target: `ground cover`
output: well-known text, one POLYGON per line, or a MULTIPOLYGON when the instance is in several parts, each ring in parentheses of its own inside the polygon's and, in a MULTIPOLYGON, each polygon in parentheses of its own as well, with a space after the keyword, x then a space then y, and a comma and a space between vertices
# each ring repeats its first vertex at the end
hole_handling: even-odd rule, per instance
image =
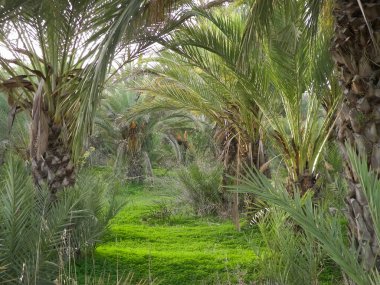
POLYGON ((241 232, 236 232, 231 222, 219 220, 214 218, 200 218, 183 212, 183 205, 177 206, 171 190, 152 187, 128 186, 124 192, 128 203, 111 222, 109 230, 104 238, 102 243, 97 246, 93 256, 87 256, 84 261, 79 262, 76 269, 79 283, 84 285, 86 276, 101 276, 112 281, 123 275, 133 273, 133 283, 143 279, 149 282, 164 284, 236 284, 241 280, 254 280, 256 256, 253 249, 259 244, 259 233, 247 228, 241 232))

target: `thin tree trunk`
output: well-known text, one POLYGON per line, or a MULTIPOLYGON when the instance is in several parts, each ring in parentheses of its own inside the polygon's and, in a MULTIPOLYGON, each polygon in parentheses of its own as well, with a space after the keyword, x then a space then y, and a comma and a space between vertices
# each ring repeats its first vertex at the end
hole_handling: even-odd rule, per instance
MULTIPOLYGON (((240 232, 240 226, 239 207, 239 196, 238 192, 234 193, 233 192, 232 209, 232 218, 235 225, 236 230, 240 232)), ((236 164, 236 185, 240 184, 239 183, 240 174, 241 162, 240 158, 241 152, 240 147, 241 149, 241 143, 240 134, 238 137, 237 149, 236 164)))
POLYGON ((143 153, 144 157, 145 171, 147 176, 149 177, 153 177, 153 170, 152 166, 151 161, 147 152, 145 150, 143 153))
MULTIPOLYGON (((233 193, 232 206, 232 219, 235 226, 235 229, 238 231, 240 231, 240 223, 239 206, 239 196, 238 192, 234 192, 236 193, 233 193)), ((238 181, 236 181, 237 186, 238 185, 238 181)))
POLYGON ((349 192, 345 200, 353 244, 358 250, 360 259, 364 268, 368 271, 375 266, 380 270, 380 251, 367 201, 360 186, 358 178, 352 170, 347 158, 346 143, 355 147, 357 151, 365 155, 371 168, 380 173, 380 55, 379 51, 380 39, 380 4, 377 0, 368 1, 350 0, 352 1, 336 0, 334 12, 335 20, 335 37, 332 48, 333 57, 337 66, 341 73, 340 82, 344 90, 344 100, 338 120, 338 139, 345 158, 346 177, 348 182, 349 192))

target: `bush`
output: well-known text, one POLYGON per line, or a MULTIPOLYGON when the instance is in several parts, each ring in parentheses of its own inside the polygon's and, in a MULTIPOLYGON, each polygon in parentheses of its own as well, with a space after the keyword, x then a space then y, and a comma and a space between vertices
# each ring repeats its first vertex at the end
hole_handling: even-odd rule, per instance
MULTIPOLYGON (((365 268, 366 264, 358 258, 358 251, 353 251, 353 247, 346 244, 350 237, 346 230, 346 226, 348 222, 343 211, 336 210, 330 211, 325 203, 314 204, 312 197, 313 193, 308 191, 302 198, 298 191, 295 191, 294 195, 289 195, 282 184, 272 181, 257 171, 249 171, 238 188, 242 192, 249 192, 253 193, 273 207, 274 206, 282 210, 293 222, 297 226, 299 231, 303 231, 305 237, 314 242, 301 242, 306 245, 311 244, 320 247, 328 258, 334 262, 341 272, 348 284, 380 284, 380 277, 378 271, 375 267, 370 270, 365 268)), ((378 209, 380 198, 379 192, 380 184, 377 173, 369 168, 366 160, 356 154, 355 150, 349 149, 348 156, 353 169, 353 173, 359 177, 360 186, 364 191, 363 197, 368 200, 368 210, 373 219, 376 228, 376 232, 380 232, 380 215, 378 209)), ((307 254, 308 247, 299 247, 301 253, 305 256, 307 254)), ((285 245, 280 247, 283 248, 289 247, 285 245)), ((297 265, 297 262, 293 262, 293 265, 297 265)), ((297 260, 295 256, 292 260, 297 260)), ((378 238, 376 242, 380 242, 378 238)))
POLYGON ((66 282, 71 274, 66 271, 67 265, 71 263, 80 253, 92 248, 100 237, 108 223, 109 219, 113 217, 120 205, 105 183, 97 183, 96 179, 91 178, 85 175, 80 177, 76 187, 59 192, 57 202, 52 204, 48 189, 35 189, 23 161, 13 156, 9 156, 2 172, 2 181, 0 185, 0 283, 5 282, 12 284, 52 284, 55 279, 66 282))
POLYGON ((310 235, 297 227, 285 212, 273 206, 270 212, 261 219, 257 225, 261 235, 261 240, 267 250, 266 254, 262 255, 258 254, 261 259, 260 264, 257 268, 259 277, 270 284, 323 284, 324 281, 328 284, 340 284, 341 280, 341 275, 339 269, 327 256, 315 239, 310 235))
POLYGON ((222 192, 222 166, 215 164, 213 165, 195 162, 186 167, 181 168, 178 172, 178 177, 182 187, 183 193, 183 198, 193 209, 197 215, 221 214, 225 211, 224 200, 224 196, 222 192))

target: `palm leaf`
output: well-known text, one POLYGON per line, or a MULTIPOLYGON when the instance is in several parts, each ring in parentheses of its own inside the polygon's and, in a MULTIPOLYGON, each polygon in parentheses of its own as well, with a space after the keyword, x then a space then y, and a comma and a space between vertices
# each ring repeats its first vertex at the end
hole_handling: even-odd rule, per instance
POLYGON ((301 199, 299 192, 296 191, 293 200, 285 190, 281 184, 274 183, 258 172, 247 170, 246 176, 242 179, 241 184, 237 189, 242 192, 253 193, 263 200, 282 209, 299 225, 303 228, 305 232, 315 238, 331 259, 337 263, 345 274, 351 278, 357 284, 377 284, 378 280, 378 276, 374 273, 369 274, 362 269, 357 259, 357 255, 346 244, 346 238, 342 232, 340 222, 341 216, 331 216, 331 214, 324 212, 322 208, 313 206, 311 195, 307 195, 301 199))

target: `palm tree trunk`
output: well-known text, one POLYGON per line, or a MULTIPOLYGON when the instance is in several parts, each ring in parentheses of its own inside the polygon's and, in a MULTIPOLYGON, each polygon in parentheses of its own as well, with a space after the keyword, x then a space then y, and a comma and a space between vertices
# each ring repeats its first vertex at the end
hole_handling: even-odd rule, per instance
POLYGON ((128 156, 127 176, 129 181, 133 183, 141 183, 144 181, 145 177, 143 162, 144 160, 143 152, 140 150, 141 151, 134 152, 128 156))
POLYGON ((348 162, 346 144, 356 147, 357 151, 365 155, 370 166, 380 175, 380 49, 380 3, 375 0, 369 1, 361 0, 336 0, 334 12, 335 21, 335 36, 332 48, 333 57, 338 68, 341 72, 340 82, 344 90, 344 101, 338 120, 338 139, 346 161, 346 176, 349 187, 349 192, 345 200, 353 242, 358 250, 363 267, 368 270, 375 266, 380 270, 380 251, 367 201, 360 186, 358 179, 348 162))
POLYGON ((314 192, 314 198, 318 198, 319 193, 319 189, 316 187, 317 177, 317 176, 308 169, 304 169, 302 173, 303 174, 298 174, 296 179, 294 179, 290 176, 288 176, 288 180, 286 186, 287 192, 291 195, 293 195, 296 188, 300 193, 301 197, 305 195, 308 190, 313 190, 314 192))
POLYGON ((74 165, 71 160, 71 153, 67 146, 60 137, 61 127, 50 122, 46 122, 46 127, 42 128, 47 132, 46 139, 41 139, 41 136, 37 137, 31 134, 31 149, 30 151, 32 167, 32 172, 35 183, 39 187, 46 183, 50 191, 53 195, 58 191, 66 187, 74 185, 76 176, 75 177, 74 165))

